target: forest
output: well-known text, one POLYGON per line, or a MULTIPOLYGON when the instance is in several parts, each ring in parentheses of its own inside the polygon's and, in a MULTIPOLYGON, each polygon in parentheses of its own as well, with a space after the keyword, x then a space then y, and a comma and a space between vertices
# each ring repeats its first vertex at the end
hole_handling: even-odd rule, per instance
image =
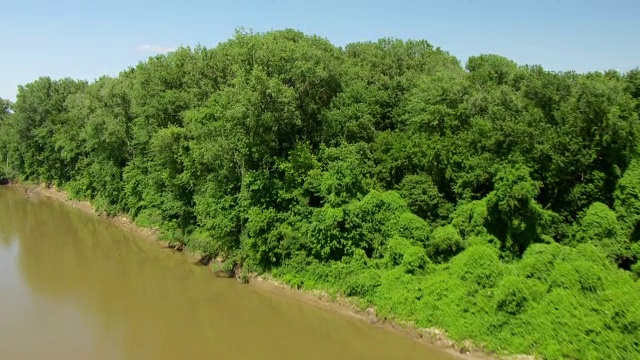
POLYGON ((502 56, 487 54, 470 57, 465 63, 424 40, 383 39, 338 47, 323 38, 288 29, 262 33, 240 30, 230 39, 214 47, 186 47, 154 57, 122 71, 117 77, 104 76, 94 81, 42 77, 19 88, 15 103, 0 101, 0 178, 20 182, 43 183, 58 187, 78 199, 87 199, 106 215, 127 214, 141 226, 160 229, 163 240, 223 260, 222 270, 271 275, 297 289, 319 290, 354 299, 362 308, 375 307, 378 317, 423 328, 438 327, 456 341, 468 340, 496 354, 531 354, 547 359, 640 359, 640 70, 580 73, 547 71, 540 66, 519 65, 502 56))

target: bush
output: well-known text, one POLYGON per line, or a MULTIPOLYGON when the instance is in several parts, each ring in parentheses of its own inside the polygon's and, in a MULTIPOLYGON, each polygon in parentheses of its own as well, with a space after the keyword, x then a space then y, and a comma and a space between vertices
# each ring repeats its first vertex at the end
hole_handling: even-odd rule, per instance
POLYGON ((585 261, 573 261, 575 262, 562 263, 558 264, 551 275, 549 287, 551 289, 560 288, 576 292, 591 293, 597 293, 604 290, 604 281, 601 275, 602 269, 592 263, 585 261))
POLYGON ((366 195, 361 201, 354 202, 345 207, 345 214, 344 229, 345 237, 353 248, 363 249, 369 257, 382 257, 380 252, 383 248, 387 240, 398 233, 401 229, 390 225, 399 223, 397 219, 401 214, 409 212, 407 205, 397 192, 392 191, 382 192, 373 190, 366 195))
POLYGON ((308 237, 313 240, 310 244, 310 252, 317 260, 336 260, 341 259, 344 254, 352 248, 344 242, 343 235, 340 230, 340 226, 344 221, 344 213, 342 209, 331 208, 328 205, 316 210, 311 218, 311 222, 308 227, 308 237))
POLYGON ((624 173, 622 177, 618 182, 614 195, 615 200, 614 207, 618 218, 621 222, 625 231, 625 234, 630 235, 633 230, 637 227, 640 222, 640 159, 634 159, 624 173))
POLYGON ((517 271, 526 278, 531 278, 540 280, 546 282, 550 277, 554 269, 556 258, 561 249, 561 245, 555 244, 533 244, 524 253, 521 261, 517 265, 517 271))
POLYGON ((454 258, 451 263, 451 270, 457 277, 473 286, 477 286, 481 288, 492 288, 499 281, 503 274, 503 265, 499 258, 497 251, 495 249, 485 245, 471 246, 454 258))
POLYGON ((626 257, 630 256, 629 242, 626 238, 617 220, 616 214, 604 204, 596 202, 589 207, 584 214, 574 226, 574 238, 576 243, 580 244, 590 242, 598 246, 605 251, 608 256, 613 260, 618 261, 626 257))
POLYGON ((634 263, 631 267, 631 269, 632 273, 636 276, 636 278, 640 279, 640 262, 635 264, 634 263))
POLYGON ((315 210, 308 228, 307 236, 311 241, 311 252, 317 259, 336 260, 353 255, 356 251, 361 250, 370 258, 381 258, 388 240, 397 235, 405 237, 410 240, 420 244, 426 243, 430 231, 427 223, 415 215, 410 213, 405 202, 396 192, 391 191, 385 192, 372 191, 360 201, 355 201, 343 207, 335 208, 326 205, 319 209, 315 210))
POLYGON ((377 270, 369 269, 354 272, 353 275, 346 279, 343 288, 344 295, 354 297, 358 297, 366 299, 372 296, 381 283, 380 275, 377 270))
POLYGON ((436 228, 432 233, 427 247, 427 252, 430 258, 439 263, 447 262, 450 259, 465 249, 466 245, 457 230, 451 225, 436 228))
POLYGON ((220 251, 207 233, 201 229, 199 229, 192 233, 189 237, 187 241, 187 245, 192 249, 200 252, 206 255, 218 255, 220 251))
POLYGON ((410 239, 419 244, 424 245, 428 242, 430 232, 430 228, 428 223, 416 215, 409 212, 403 212, 390 219, 386 226, 385 233, 394 234, 410 239))
POLYGON ((485 224, 488 214, 486 199, 478 200, 468 203, 460 204, 451 216, 451 225, 458 230, 462 237, 466 239, 466 238, 474 236, 482 236, 488 233, 485 224))
POLYGON ((495 292, 496 310, 512 315, 516 315, 522 313, 526 308, 528 302, 531 301, 531 296, 529 292, 529 288, 525 279, 512 276, 507 276, 500 281, 496 287, 495 292))
POLYGON ((264 270, 268 269, 275 265, 279 264, 283 258, 283 245, 287 237, 292 235, 286 231, 283 231, 282 219, 274 209, 265 209, 251 208, 248 214, 248 220, 245 227, 241 244, 242 253, 246 254, 246 259, 254 264, 258 267, 264 270))
POLYGON ((406 199, 411 211, 423 219, 429 220, 431 222, 438 222, 448 217, 453 210, 453 206, 444 199, 429 176, 425 174, 419 175, 409 175, 404 178, 399 186, 401 195, 406 199))
POLYGON ((421 247, 417 246, 410 246, 405 252, 401 264, 406 273, 411 274, 417 274, 427 269, 428 264, 429 265, 430 261, 425 252, 421 247))
POLYGON ((426 269, 430 261, 425 252, 421 247, 413 244, 407 239, 397 236, 390 239, 386 247, 385 254, 385 261, 388 267, 401 267, 407 274, 416 274, 426 269))

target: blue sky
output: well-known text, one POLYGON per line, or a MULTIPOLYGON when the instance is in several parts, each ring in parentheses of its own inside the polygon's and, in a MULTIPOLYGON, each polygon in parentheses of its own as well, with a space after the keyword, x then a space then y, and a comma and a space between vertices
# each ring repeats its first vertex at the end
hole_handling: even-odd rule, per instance
POLYGON ((498 0, 418 1, 344 0, 288 1, 284 0, 230 1, 185 0, 179 1, 93 0, 0 0, 0 33, 3 44, 0 48, 0 97, 14 100, 18 84, 24 84, 44 75, 58 78, 67 76, 91 80, 103 74, 113 75, 157 52, 183 45, 200 44, 211 47, 231 37, 238 26, 260 31, 291 28, 328 38, 335 45, 341 46, 354 41, 376 40, 381 37, 425 39, 457 56, 464 63, 469 56, 484 53, 496 53, 512 59, 521 64, 539 64, 550 70, 575 70, 581 72, 612 69, 624 71, 640 66, 640 0, 583 1, 565 0, 512 1, 498 0))

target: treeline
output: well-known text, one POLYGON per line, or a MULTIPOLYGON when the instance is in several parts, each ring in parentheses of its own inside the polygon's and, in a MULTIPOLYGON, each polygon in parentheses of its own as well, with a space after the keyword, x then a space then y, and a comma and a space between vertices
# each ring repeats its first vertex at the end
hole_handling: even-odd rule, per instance
POLYGON ((4 177, 53 184, 111 214, 125 213, 144 226, 160 227, 165 239, 226 260, 225 267, 275 274, 295 287, 320 289, 359 298, 362 307, 374 305, 380 316, 413 322, 417 327, 442 327, 455 339, 471 339, 492 351, 535 354, 551 359, 640 359, 640 263, 640 157, 639 153, 640 71, 579 74, 549 72, 538 66, 520 66, 502 56, 486 55, 471 57, 463 68, 456 58, 424 41, 379 40, 336 47, 324 39, 289 30, 261 33, 241 32, 214 48, 185 48, 147 60, 113 78, 103 77, 94 82, 42 78, 19 88, 16 104, 4 104, 0 124, 0 153, 4 177))

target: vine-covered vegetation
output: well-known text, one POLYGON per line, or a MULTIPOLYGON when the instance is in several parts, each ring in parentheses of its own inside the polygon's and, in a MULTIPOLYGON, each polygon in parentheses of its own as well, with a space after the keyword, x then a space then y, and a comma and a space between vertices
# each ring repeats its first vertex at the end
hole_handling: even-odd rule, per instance
POLYGON ((381 316, 426 327, 444 328, 453 339, 471 339, 492 351, 535 354, 550 359, 640 359, 640 157, 639 153, 640 71, 578 74, 549 72, 538 66, 520 66, 498 55, 475 55, 463 67, 457 59, 424 41, 379 40, 336 47, 324 39, 289 30, 261 33, 241 32, 214 48, 185 48, 149 59, 115 77, 103 77, 94 82, 42 78, 19 88, 15 105, 3 101, 0 116, 0 153, 4 178, 53 184, 111 214, 125 213, 144 226, 159 227, 167 240, 226 260, 228 268, 242 266, 245 271, 269 272, 298 288, 320 289, 359 299, 362 307, 374 305, 381 316))

